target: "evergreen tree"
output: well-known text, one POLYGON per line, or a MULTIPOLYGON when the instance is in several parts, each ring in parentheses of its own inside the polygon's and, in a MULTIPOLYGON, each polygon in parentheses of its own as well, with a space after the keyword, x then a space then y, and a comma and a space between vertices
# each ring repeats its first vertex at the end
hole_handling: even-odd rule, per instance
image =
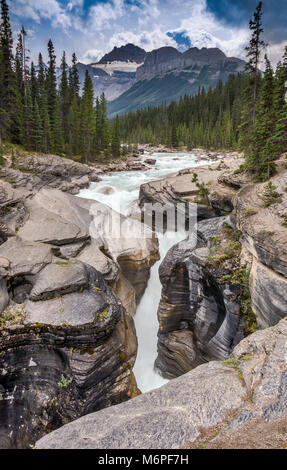
POLYGON ((29 86, 27 86, 26 91, 26 93, 24 97, 24 144, 26 148, 31 149, 33 148, 32 127, 33 127, 33 104, 32 99, 31 90, 29 86))
POLYGON ((108 150, 109 152, 110 136, 110 131, 109 124, 107 116, 107 107, 105 95, 106 94, 102 93, 100 100, 101 113, 100 114, 101 121, 100 122, 100 130, 102 147, 101 149, 107 156, 108 150))
POLYGON ((94 101, 94 97, 93 86, 92 81, 89 74, 87 70, 86 70, 84 86, 82 99, 81 106, 81 153, 85 162, 91 161, 93 153, 93 148, 95 132, 95 122, 94 101))
POLYGON ((276 78, 274 90, 274 110, 273 108, 275 127, 273 143, 276 145, 277 152, 279 153, 286 151, 287 145, 287 46, 285 46, 285 50, 283 58, 283 63, 279 62, 276 72, 276 78))
POLYGON ((41 123, 40 122, 41 136, 40 150, 45 153, 49 152, 52 148, 52 140, 50 120, 48 105, 48 101, 46 83, 46 74, 43 61, 42 55, 40 52, 38 62, 38 74, 37 76, 39 96, 39 111, 41 123))
POLYGON ((79 96, 80 87, 79 72, 78 74, 77 63, 77 58, 75 53, 73 53, 72 56, 72 65, 69 72, 69 78, 70 98, 71 96, 70 102, 72 102, 74 97, 75 96, 79 96))
POLYGON ((176 123, 176 113, 175 106, 172 111, 171 126, 171 146, 175 148, 177 148, 179 143, 178 140, 177 130, 176 123))
POLYGON ((45 85, 45 81, 46 79, 44 65, 42 55, 43 54, 39 53, 38 64, 38 71, 37 78, 39 95, 41 98, 45 85))
POLYGON ((264 30, 262 26, 262 2, 260 1, 257 6, 255 11, 253 20, 250 20, 249 27, 251 31, 251 38, 249 44, 246 48, 247 55, 248 61, 245 69, 248 74, 250 74, 252 94, 251 98, 252 122, 254 124, 256 116, 257 99, 258 87, 258 77, 260 76, 259 67, 261 53, 262 49, 266 47, 266 43, 261 39, 262 34, 264 30))
POLYGON ((44 87, 41 94, 40 116, 41 120, 42 134, 42 143, 40 147, 40 148, 44 153, 48 153, 52 148, 53 143, 51 130, 50 119, 48 108, 48 104, 46 88, 44 87))
POLYGON ((247 79, 245 89, 244 88, 242 114, 240 130, 240 145, 241 149, 246 149, 249 147, 254 125, 255 124, 257 104, 257 98, 259 86, 261 79, 259 68, 260 59, 262 51, 266 46, 265 42, 262 39, 262 34, 264 30, 262 26, 262 2, 260 1, 257 6, 253 18, 249 23, 249 27, 251 31, 251 36, 249 44, 246 48, 247 58, 248 60, 245 69, 247 73, 247 79))
POLYGON ((34 105, 35 102, 39 102, 38 79, 37 81, 37 77, 33 61, 31 64, 30 79, 30 83, 31 93, 33 105, 34 105))
POLYGON ((43 142, 43 132, 41 119, 37 100, 35 100, 33 107, 32 113, 31 128, 31 148, 35 149, 37 152, 41 150, 42 150, 43 142))
POLYGON ((69 81, 70 103, 68 119, 68 155, 80 155, 80 136, 81 118, 80 99, 79 95, 80 89, 80 84, 78 71, 77 66, 77 60, 76 55, 77 54, 73 53, 72 58, 72 65, 69 71, 69 81))
POLYGON ((49 56, 48 67, 46 77, 46 88, 47 96, 48 110, 51 132, 51 150, 54 150, 56 143, 54 140, 57 131, 56 127, 59 120, 56 112, 60 110, 57 105, 57 91, 56 68, 56 57, 54 51, 54 47, 51 38, 48 43, 48 58, 49 56))
POLYGON ((275 167, 273 161, 276 157, 276 153, 274 145, 272 143, 272 138, 274 130, 273 99, 273 83, 274 85, 273 71, 266 55, 265 58, 266 68, 258 97, 257 114, 251 144, 252 151, 247 154, 247 159, 248 167, 255 176, 256 180, 263 181, 269 178, 274 173, 275 167))
POLYGON ((68 128, 69 132, 68 139, 68 149, 69 155, 80 155, 81 141, 80 137, 81 129, 81 111, 78 97, 76 94, 73 98, 69 111, 69 118, 68 122, 69 122, 68 128))
POLYGON ((0 129, 0 146, 1 144, 2 138, 9 134, 15 111, 14 78, 12 67, 12 61, 13 57, 12 53, 13 41, 9 15, 9 9, 6 0, 1 0, 1 14, 0 37, 0 122, 1 120, 0 129))
POLYGON ((55 106, 53 120, 53 124, 51 129, 51 133, 53 145, 53 151, 57 154, 62 154, 64 150, 64 146, 63 133, 62 124, 60 114, 60 102, 58 97, 57 95, 55 106))
POLYGON ((120 131, 119 118, 119 116, 117 115, 112 127, 112 138, 111 142, 112 154, 113 158, 119 158, 121 153, 120 131))
POLYGON ((98 154, 102 151, 102 130, 101 125, 102 121, 101 110, 100 102, 97 96, 96 100, 95 115, 95 149, 98 154))
POLYGON ((62 72, 60 84, 60 90, 59 94, 60 98, 60 112, 63 129, 64 142, 66 143, 68 142, 69 132, 68 128, 69 122, 70 94, 69 83, 68 85, 67 69, 66 56, 64 51, 63 53, 61 65, 61 72, 62 72))
POLYGON ((15 118, 14 125, 11 132, 17 144, 24 144, 24 104, 23 100, 24 94, 23 66, 23 50, 22 35, 18 34, 18 40, 16 49, 15 62, 15 118))

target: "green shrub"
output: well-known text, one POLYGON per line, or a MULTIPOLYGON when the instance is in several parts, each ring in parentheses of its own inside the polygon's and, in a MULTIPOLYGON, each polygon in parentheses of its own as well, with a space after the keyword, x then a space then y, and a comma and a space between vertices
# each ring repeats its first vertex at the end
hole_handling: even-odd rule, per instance
POLYGON ((255 210, 251 208, 249 208, 245 210, 244 215, 246 217, 250 217, 257 214, 258 212, 255 210))
POLYGON ((271 181, 265 186, 265 188, 264 192, 261 198, 264 202, 264 207, 268 207, 273 204, 282 202, 282 194, 281 194, 275 190, 277 190, 277 186, 273 185, 271 181))

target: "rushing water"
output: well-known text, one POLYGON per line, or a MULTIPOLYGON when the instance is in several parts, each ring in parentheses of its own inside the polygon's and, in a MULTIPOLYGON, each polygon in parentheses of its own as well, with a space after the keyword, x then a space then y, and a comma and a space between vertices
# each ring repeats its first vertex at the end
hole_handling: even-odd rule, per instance
MULTIPOLYGON (((151 269, 151 273, 146 290, 137 308, 135 316, 135 323, 138 340, 138 353, 136 362, 134 367, 134 371, 137 381, 138 386, 142 392, 156 388, 167 382, 167 381, 154 371, 154 364, 157 354, 157 333, 158 329, 157 312, 161 294, 161 286, 158 274, 158 269, 161 262, 170 247, 182 239, 183 235, 179 233, 174 233, 174 236, 159 236, 159 241, 161 260, 156 263, 151 269)), ((89 188, 81 191, 79 195, 81 197, 97 200, 115 209, 125 215, 128 215, 132 204, 138 199, 140 186, 147 182, 158 179, 185 168, 193 167, 203 164, 193 154, 177 153, 179 154, 159 153, 154 153, 151 158, 156 159, 156 164, 151 166, 146 171, 137 171, 115 172, 108 175, 103 175, 101 182, 91 184, 89 188), (109 187, 109 191, 103 191, 105 187, 109 187)), ((144 156, 143 160, 151 156, 144 156)))

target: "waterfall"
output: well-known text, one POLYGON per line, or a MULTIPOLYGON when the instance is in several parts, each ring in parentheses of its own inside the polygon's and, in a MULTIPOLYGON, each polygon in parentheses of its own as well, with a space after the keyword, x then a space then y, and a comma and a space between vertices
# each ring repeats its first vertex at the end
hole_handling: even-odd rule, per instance
MULTIPOLYGON (((159 279, 158 270, 160 263, 171 246, 183 239, 184 235, 179 233, 174 233, 172 237, 167 234, 163 235, 159 234, 160 260, 152 267, 149 281, 145 292, 137 308, 134 318, 138 340, 138 353, 134 368, 135 375, 139 389, 144 392, 157 388, 167 382, 154 369, 154 364, 157 354, 157 336, 158 328, 157 311, 161 294, 161 284, 159 279)), ((156 164, 143 171, 132 171, 116 172, 102 176, 102 181, 98 183, 92 183, 89 188, 81 191, 78 196, 99 201, 118 211, 120 202, 120 213, 128 215, 132 205, 138 199, 140 186, 150 181, 159 179, 169 174, 175 173, 182 169, 198 166, 202 164, 193 154, 181 153, 176 154, 164 153, 155 153, 151 157, 156 160, 156 164)), ((143 156, 144 161, 147 156, 143 156)))

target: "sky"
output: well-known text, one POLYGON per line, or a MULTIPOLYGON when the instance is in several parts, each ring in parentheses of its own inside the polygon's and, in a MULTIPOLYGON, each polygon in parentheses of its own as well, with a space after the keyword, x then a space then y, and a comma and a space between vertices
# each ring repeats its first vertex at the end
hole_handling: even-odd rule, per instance
MULTIPOLYGON (((64 49, 69 59, 75 51, 79 61, 86 63, 96 62, 114 47, 132 43, 141 47, 148 51, 164 46, 173 46, 182 51, 190 47, 219 47, 229 56, 244 58, 244 50, 250 35, 248 25, 258 2, 253 0, 86 0, 8 0, 12 25, 15 32, 23 25, 28 32, 28 44, 31 59, 36 62, 40 50, 46 58, 46 46, 49 39, 53 40, 59 64, 64 49)), ((284 47, 287 43, 287 0, 264 0, 263 7, 264 38, 268 44, 268 53, 274 65, 282 56, 284 47)))

